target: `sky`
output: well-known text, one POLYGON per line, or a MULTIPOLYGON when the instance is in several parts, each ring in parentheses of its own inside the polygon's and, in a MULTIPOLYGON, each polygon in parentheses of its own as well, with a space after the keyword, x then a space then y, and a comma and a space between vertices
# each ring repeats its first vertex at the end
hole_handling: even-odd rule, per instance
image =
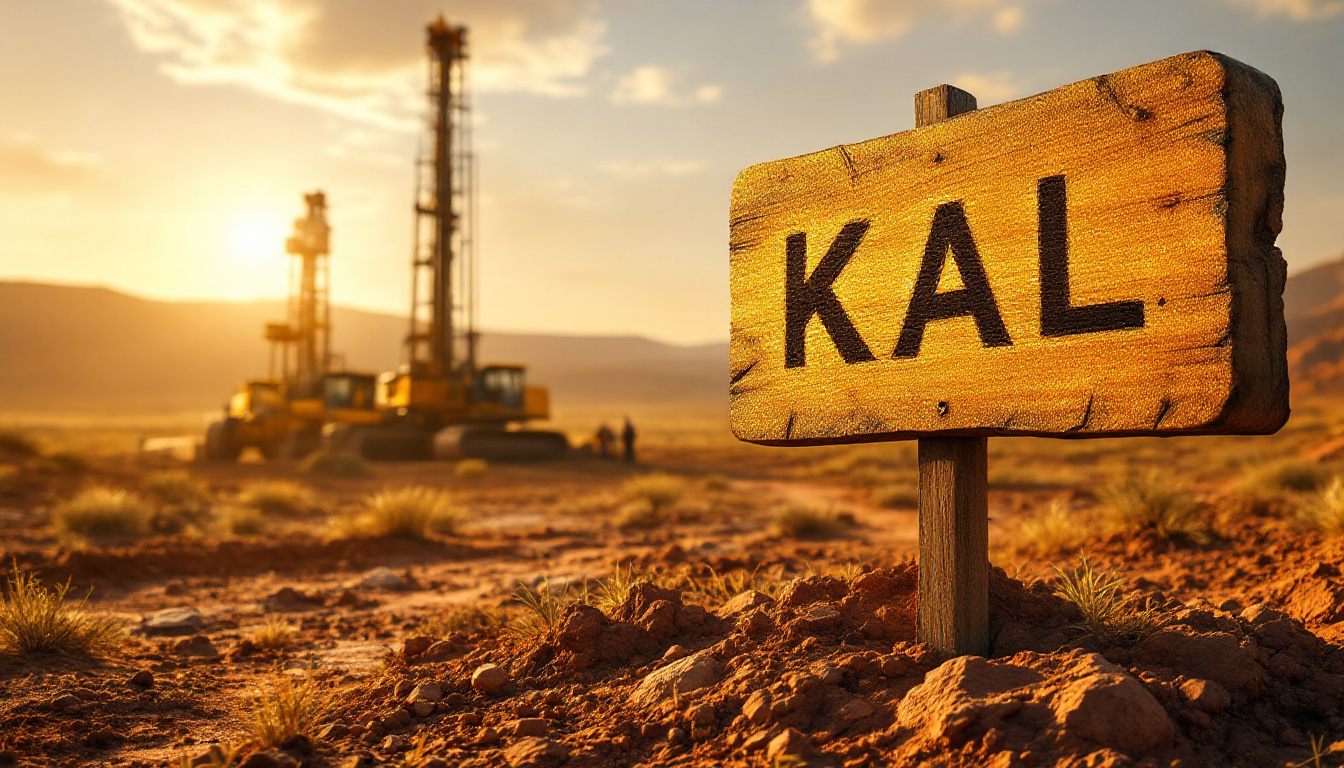
POLYGON ((679 344, 722 342, 728 337, 727 220, 731 180, 746 166, 912 128, 912 94, 946 81, 970 90, 983 107, 1190 50, 1215 49, 1269 73, 1282 88, 1288 174, 1284 231, 1278 241, 1293 273, 1342 254, 1344 238, 1344 0, 185 0, 3 0, 0 4, 0 279, 109 286, 135 295, 171 300, 282 298, 287 289, 283 240, 307 190, 326 190, 333 229, 332 297, 339 304, 402 315, 408 311, 414 177, 425 74, 423 27, 440 13, 468 27, 481 203, 479 230, 481 323, 489 330, 584 334, 636 334, 679 344))

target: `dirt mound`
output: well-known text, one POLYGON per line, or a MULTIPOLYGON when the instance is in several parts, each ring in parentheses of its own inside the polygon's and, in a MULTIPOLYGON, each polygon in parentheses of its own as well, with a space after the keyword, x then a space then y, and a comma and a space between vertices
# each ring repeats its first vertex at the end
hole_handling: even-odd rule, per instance
POLYGON ((1344 651, 1311 634, 1295 619, 1258 604, 1232 613, 1204 604, 1181 606, 1166 626, 1134 647, 1100 647, 1071 628, 1078 610, 1039 584, 1028 587, 995 569, 992 576, 993 657, 943 660, 914 639, 918 572, 912 564, 863 573, 852 580, 821 576, 791 581, 774 600, 759 594, 737 599, 714 612, 684 602, 677 592, 642 583, 608 614, 588 605, 568 608, 551 633, 528 641, 491 632, 411 641, 389 670, 385 685, 367 691, 343 713, 349 730, 333 746, 342 754, 401 743, 387 737, 426 727, 455 765, 742 765, 785 758, 816 765, 998 766, 1167 764, 1266 765, 1301 759, 1309 736, 1344 737, 1344 651), (430 708, 406 700, 416 683, 435 682, 444 695, 430 708), (473 672, 488 663, 507 671, 486 694, 472 685, 473 672))

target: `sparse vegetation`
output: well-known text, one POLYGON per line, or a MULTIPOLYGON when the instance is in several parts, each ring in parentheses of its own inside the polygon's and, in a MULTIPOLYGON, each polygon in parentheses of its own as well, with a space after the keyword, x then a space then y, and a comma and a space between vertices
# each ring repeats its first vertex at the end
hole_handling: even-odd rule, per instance
POLYGON ((1181 486, 1155 472, 1144 476, 1129 475, 1123 480, 1107 487, 1102 494, 1111 524, 1117 530, 1132 531, 1152 530, 1163 538, 1184 540, 1197 544, 1208 543, 1212 538, 1208 524, 1199 513, 1193 497, 1181 486))
POLYGON ((292 516, 305 514, 317 508, 317 500, 312 490, 301 484, 285 481, 262 481, 248 484, 239 495, 238 502, 257 509, 265 515, 292 516))
POLYGON ((332 702, 328 695, 311 676, 297 678, 288 674, 277 672, 267 689, 260 691, 251 716, 251 735, 261 747, 273 747, 297 735, 314 736, 317 727, 331 710, 332 702))
POLYGON ((662 525, 665 520, 661 509, 644 498, 638 498, 627 502, 618 509, 615 520, 616 527, 622 530, 644 530, 656 528, 662 525))
POLYGON ((1077 568, 1067 571, 1054 567, 1059 580, 1056 590, 1057 595, 1075 604, 1083 614, 1083 620, 1075 628, 1106 643, 1133 645, 1159 629, 1166 622, 1166 613, 1148 599, 1124 590, 1125 579, 1110 573, 1097 571, 1084 554, 1077 568))
POLYGON ((1331 478, 1330 472, 1319 463, 1299 458, 1287 458, 1259 467, 1247 476, 1242 485, 1243 489, 1254 495, 1271 497, 1282 495, 1285 491, 1300 492, 1312 492, 1320 490, 1331 478))
POLYGON ((8 584, 8 592, 0 606, 0 653, 12 655, 46 654, 99 656, 114 653, 120 646, 125 633, 119 623, 111 617, 88 614, 85 610, 88 595, 73 606, 67 604, 66 599, 70 587, 69 583, 50 589, 43 587, 34 575, 21 571, 15 562, 8 584))
POLYGON ((789 538, 822 538, 835 534, 840 526, 840 518, 832 512, 800 504, 793 504, 784 508, 775 518, 774 525, 779 534, 789 538))
POLYGON ((630 501, 644 500, 655 510, 661 510, 674 504, 684 495, 685 485, 683 478, 660 472, 655 472, 631 478, 624 483, 621 490, 623 497, 630 501))
POLYGON ((917 508, 919 503, 919 494, 917 488, 903 484, 888 484, 874 487, 870 492, 873 502, 880 506, 887 508, 917 508))
POLYGON ((144 483, 144 491, 166 504, 193 510, 199 509, 210 501, 211 495, 208 485, 204 482, 183 471, 166 471, 155 473, 149 476, 144 483))
POLYGON ((1308 528, 1318 530, 1329 535, 1336 536, 1344 534, 1344 476, 1336 476, 1324 487, 1313 496, 1306 499, 1298 509, 1297 514, 1298 520, 1308 528))
POLYGON ((618 563, 612 576, 606 579, 599 580, 593 604, 601 610, 609 611, 623 604, 631 591, 636 585, 651 581, 652 577, 646 573, 638 570, 632 565, 623 569, 618 563))
POLYGON ((704 486, 707 491, 720 492, 728 490, 731 485, 731 481, 729 477, 721 473, 713 473, 704 478, 704 486))
POLYGON ((553 589, 549 578, 541 581, 537 589, 520 582, 514 599, 524 608, 514 619, 510 626, 513 633, 521 637, 528 638, 549 633, 558 625, 559 620, 565 609, 576 601, 570 598, 568 586, 558 592, 553 589))
POLYGON ((267 617, 266 623, 250 635, 248 639, 258 648, 265 651, 279 652, 284 650, 293 642, 294 632, 288 623, 279 617, 273 615, 267 617))
POLYGON ((308 455, 300 464, 301 471, 313 475, 340 478, 355 478, 371 476, 372 472, 370 465, 362 458, 353 452, 345 451, 331 451, 320 449, 308 455))
POLYGON ((368 535, 412 539, 425 539, 430 532, 446 535, 455 533, 463 520, 464 514, 452 505, 450 496, 446 492, 420 486, 381 491, 367 500, 365 512, 358 518, 358 528, 368 535))
POLYGON ((35 440, 22 433, 10 430, 0 430, 0 455, 18 458, 27 458, 39 456, 41 451, 35 440))
POLYGON ((1037 510, 1035 514, 1023 521, 1019 530, 1018 545, 1020 549, 1033 549, 1039 554, 1047 556, 1072 549, 1078 545, 1087 533, 1087 525, 1072 512, 1067 501, 1063 499, 1054 499, 1045 508, 1037 510))
POLYGON ((148 533, 155 512, 140 495, 131 491, 100 486, 92 486, 56 506, 52 514, 52 525, 62 538, 86 541, 95 540, 100 541, 138 538, 148 533))
POLYGON ((226 504, 216 508, 215 513, 215 519, 219 528, 227 534, 238 536, 257 535, 263 532, 266 528, 266 521, 260 510, 254 507, 231 504, 226 504))
POLYGON ((468 458, 458 461, 453 469, 456 477, 462 480, 473 480, 478 479, 486 475, 489 469, 489 465, 487 461, 483 459, 468 458))
POLYGON ((456 605, 429 617, 421 624, 420 631, 429 636, 442 637, 454 632, 470 633, 478 631, 496 629, 504 626, 508 615, 501 609, 491 606, 474 605, 456 605))
POLYGON ((759 565, 749 571, 743 569, 730 571, 722 575, 711 566, 707 578, 690 579, 690 591, 700 596, 706 602, 713 604, 720 604, 746 591, 753 590, 772 596, 778 592, 780 585, 779 579, 772 579, 762 573, 759 565))

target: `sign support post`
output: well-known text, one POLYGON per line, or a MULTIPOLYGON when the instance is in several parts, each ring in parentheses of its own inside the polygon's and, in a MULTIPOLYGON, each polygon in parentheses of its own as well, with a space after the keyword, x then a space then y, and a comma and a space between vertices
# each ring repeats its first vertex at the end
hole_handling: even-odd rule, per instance
MULTIPOLYGON (((987 437, 930 437, 918 439, 919 529, 919 581, 917 639, 950 656, 989 655, 988 616, 988 572, 987 437)), ((915 94, 915 128, 937 123, 978 108, 974 95, 949 85, 943 85, 915 94)))

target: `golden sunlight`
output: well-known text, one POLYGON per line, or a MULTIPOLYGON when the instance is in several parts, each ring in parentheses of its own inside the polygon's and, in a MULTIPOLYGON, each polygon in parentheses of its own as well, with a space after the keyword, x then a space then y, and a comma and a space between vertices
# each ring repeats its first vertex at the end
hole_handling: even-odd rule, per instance
POLYGON ((234 216, 228 223, 228 240, 232 256, 251 263, 262 263, 283 255, 287 221, 285 214, 266 211, 247 211, 234 216))

